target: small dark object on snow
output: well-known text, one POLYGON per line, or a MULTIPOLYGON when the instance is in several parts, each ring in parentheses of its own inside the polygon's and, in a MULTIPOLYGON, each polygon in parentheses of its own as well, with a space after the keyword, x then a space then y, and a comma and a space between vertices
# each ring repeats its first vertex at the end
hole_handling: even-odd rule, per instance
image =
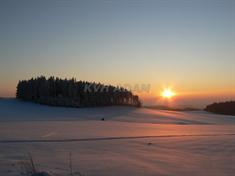
POLYGON ((51 175, 45 172, 38 172, 31 175, 32 176, 51 176, 51 175))
POLYGON ((152 145, 151 141, 150 143, 149 141, 148 145, 152 145))
POLYGON ((104 121, 106 119, 102 118, 101 117, 101 121, 104 121))

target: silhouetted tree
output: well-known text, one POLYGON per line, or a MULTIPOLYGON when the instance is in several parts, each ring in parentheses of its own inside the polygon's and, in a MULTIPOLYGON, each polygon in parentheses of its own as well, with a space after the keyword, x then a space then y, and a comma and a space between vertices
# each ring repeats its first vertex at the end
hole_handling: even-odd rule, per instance
POLYGON ((220 114, 231 115, 235 115, 235 101, 230 101, 228 102, 214 103, 210 105, 209 105, 204 109, 207 111, 220 114))
POLYGON ((78 81, 74 78, 70 79, 61 79, 56 77, 50 77, 47 79, 43 75, 39 77, 30 79, 31 80, 23 80, 18 82, 16 96, 19 99, 27 101, 31 101, 43 104, 58 106, 80 107, 97 106, 124 105, 129 106, 133 106, 140 107, 141 103, 138 96, 132 94, 132 92, 125 89, 121 87, 117 87, 110 85, 106 85, 99 83, 82 81, 78 81))

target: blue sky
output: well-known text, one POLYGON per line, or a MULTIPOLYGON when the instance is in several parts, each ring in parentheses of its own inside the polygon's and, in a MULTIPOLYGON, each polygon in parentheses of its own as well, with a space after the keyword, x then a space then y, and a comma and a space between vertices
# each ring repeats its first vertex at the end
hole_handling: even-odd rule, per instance
POLYGON ((163 85, 174 86, 177 92, 188 93, 197 93, 220 92, 217 94, 233 94, 235 89, 235 65, 235 1, 231 0, 194 0, 135 0, 125 1, 95 0, 91 1, 59 0, 54 1, 50 0, 28 0, 1 0, 0 5, 0 77, 1 83, 0 96, 14 96, 15 86, 18 80, 40 75, 53 75, 63 77, 74 77, 78 79, 116 84, 125 83, 150 83, 152 87, 151 95, 156 96, 163 85))

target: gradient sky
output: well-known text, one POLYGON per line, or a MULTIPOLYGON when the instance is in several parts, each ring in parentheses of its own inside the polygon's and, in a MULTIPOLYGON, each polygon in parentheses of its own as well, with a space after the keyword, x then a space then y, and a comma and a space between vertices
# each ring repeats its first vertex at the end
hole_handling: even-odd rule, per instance
POLYGON ((0 79, 1 83, 0 96, 6 97, 15 95, 15 88, 19 79, 26 79, 36 76, 43 75, 48 76, 52 75, 62 77, 74 77, 78 79, 113 84, 151 84, 151 91, 141 95, 145 103, 158 103, 158 97, 163 87, 172 87, 178 94, 179 103, 197 105, 198 101, 206 103, 218 100, 235 98, 235 0, 133 0, 127 1, 95 0, 91 1, 59 0, 54 1, 50 0, 0 0, 0 79))

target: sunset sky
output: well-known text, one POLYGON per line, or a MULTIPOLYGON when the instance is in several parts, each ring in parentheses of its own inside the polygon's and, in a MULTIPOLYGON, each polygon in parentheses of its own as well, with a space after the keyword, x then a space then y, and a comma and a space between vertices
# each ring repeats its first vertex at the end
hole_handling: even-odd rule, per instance
POLYGON ((215 101, 235 99, 235 0, 124 0, 92 0, 84 1, 66 0, 27 0, 0 0, 0 97, 15 97, 15 88, 18 80, 42 75, 49 76, 53 75, 65 78, 75 77, 82 80, 93 81, 117 85, 129 84, 133 86, 137 84, 151 84, 150 92, 138 92, 145 104, 158 104, 166 101, 160 97, 163 88, 171 88, 177 94, 170 100, 173 105, 191 105, 197 107, 215 101))

